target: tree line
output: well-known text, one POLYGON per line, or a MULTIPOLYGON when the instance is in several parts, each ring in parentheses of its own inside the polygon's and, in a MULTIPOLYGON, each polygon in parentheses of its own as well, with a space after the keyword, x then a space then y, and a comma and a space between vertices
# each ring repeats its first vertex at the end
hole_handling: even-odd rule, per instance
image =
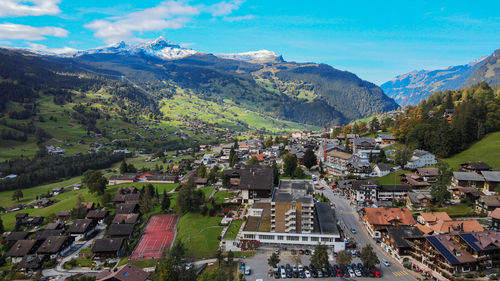
POLYGON ((0 180, 0 191, 27 188, 64 178, 82 175, 86 170, 101 169, 106 168, 110 166, 114 163, 118 162, 125 158, 125 154, 119 153, 100 152, 96 153, 76 156, 62 157, 56 157, 46 156, 40 157, 9 160, 0 163, 0 173, 3 175, 14 174, 18 177, 0 180))
POLYGON ((485 82, 481 82, 466 89, 454 90, 449 90, 445 92, 436 92, 427 99, 420 102, 418 106, 408 108, 407 112, 397 117, 394 124, 392 134, 410 148, 418 148, 427 150, 441 157, 446 157, 462 151, 468 148, 470 144, 481 139, 485 134, 500 130, 500 96, 498 92, 495 94, 493 89, 485 82))

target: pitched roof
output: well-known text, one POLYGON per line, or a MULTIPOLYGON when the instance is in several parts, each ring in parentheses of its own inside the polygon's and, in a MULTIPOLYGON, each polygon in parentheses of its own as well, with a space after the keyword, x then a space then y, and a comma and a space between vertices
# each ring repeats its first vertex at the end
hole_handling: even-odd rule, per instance
POLYGON ((134 225, 132 224, 111 224, 108 229, 107 234, 111 236, 129 236, 134 230, 134 225))
POLYGON ((122 203, 116 205, 116 209, 115 213, 118 214, 128 214, 133 213, 135 209, 137 204, 135 203, 122 203))
POLYGON ((110 280, 129 281, 144 281, 149 277, 150 273, 143 270, 132 265, 127 264, 110 271, 104 271, 99 273, 96 278, 96 281, 106 281, 110 280))
POLYGON ((463 231, 467 232, 478 231, 484 231, 484 229, 479 223, 477 220, 469 220, 445 221, 439 220, 435 225, 431 225, 430 228, 436 233, 448 233, 454 231, 463 231))
POLYGON ((103 238, 101 239, 96 239, 93 246, 92 247, 92 252, 96 253, 111 252, 117 252, 121 247, 123 243, 124 238, 103 238))
POLYGON ((45 229, 35 233, 34 240, 44 240, 48 238, 50 236, 58 236, 62 235, 63 231, 62 229, 45 229))
POLYGON ((104 218, 108 215, 108 211, 103 209, 101 210, 91 210, 87 213, 86 218, 93 219, 100 219, 104 218))
POLYGON ((400 227, 388 228, 387 231, 389 235, 393 240, 398 248, 407 248, 411 247, 411 243, 407 240, 404 238, 416 237, 420 236, 424 233, 417 227, 413 226, 398 226, 400 227))
POLYGON ((380 171, 390 171, 391 169, 392 168, 388 165, 384 163, 377 163, 379 164, 374 165, 378 167, 380 171))
POLYGON ((405 208, 399 209, 401 208, 394 208, 382 207, 378 208, 368 207, 363 209, 364 211, 368 222, 373 225, 386 225, 388 226, 392 225, 392 221, 399 221, 399 225, 414 225, 415 221, 409 209, 405 208))
POLYGON ((438 176, 440 174, 440 170, 437 168, 417 168, 417 173, 422 176, 438 176))
POLYGON ((12 232, 5 238, 9 241, 13 241, 22 240, 26 238, 30 233, 29 232, 21 231, 14 231, 16 232, 12 232))
POLYGON ((133 224, 137 222, 139 215, 140 214, 133 213, 131 214, 116 214, 114 218, 113 219, 112 224, 126 223, 127 224, 133 224))
POLYGON ((483 162, 470 162, 468 163, 463 163, 461 164, 462 168, 473 170, 490 170, 491 168, 490 166, 483 162))
POLYGON ((425 221, 426 222, 431 224, 436 222, 439 221, 452 221, 452 218, 445 212, 439 212, 429 213, 423 212, 419 214, 425 221))
POLYGON ((38 247, 37 253, 42 254, 53 254, 58 253, 61 249, 61 248, 69 237, 67 236, 49 236, 42 244, 39 248, 38 247))
POLYGON ((445 235, 438 235, 425 237, 431 244, 446 260, 453 265, 457 265, 458 264, 475 262, 477 260, 473 256, 464 249, 458 243, 454 241, 451 235, 443 234, 445 235))
POLYGON ((484 182, 484 177, 479 174, 472 172, 461 172, 455 171, 457 172, 453 172, 453 177, 460 181, 467 181, 484 182))
POLYGON ((84 233, 88 230, 92 222, 92 220, 90 219, 76 219, 68 230, 69 233, 76 233, 74 234, 84 233))
POLYGON ((500 196, 492 195, 488 195, 486 196, 480 196, 481 200, 483 200, 485 205, 489 207, 500 207, 500 196))
POLYGON ((481 173, 484 177, 485 180, 489 182, 500 182, 500 171, 481 171, 481 173))
POLYGON ((17 264, 17 268, 20 269, 24 269, 35 270, 40 268, 42 264, 42 260, 36 255, 28 255, 24 257, 23 257, 21 261, 17 264))
POLYGON ((490 217, 494 218, 495 219, 500 220, 500 208, 496 208, 495 210, 491 212, 490 217))
POLYGON ((26 255, 30 253, 33 249, 36 243, 36 240, 19 240, 11 247, 7 254, 7 257, 21 257, 26 255))
POLYGON ((478 232, 468 233, 461 233, 460 236, 464 241, 470 245, 473 249, 477 251, 488 250, 488 251, 492 250, 496 250, 496 251, 500 250, 500 232, 491 230, 489 231, 478 232))
POLYGON ((239 189, 248 190, 272 190, 273 184, 273 172, 272 168, 268 167, 260 166, 244 166, 238 170, 240 177, 240 182, 239 189))

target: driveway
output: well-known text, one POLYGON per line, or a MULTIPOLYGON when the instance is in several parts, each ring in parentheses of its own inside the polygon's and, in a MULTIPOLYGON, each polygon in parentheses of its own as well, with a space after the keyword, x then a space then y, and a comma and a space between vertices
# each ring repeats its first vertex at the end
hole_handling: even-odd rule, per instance
POLYGON ((51 269, 46 269, 41 272, 44 277, 54 277, 56 281, 63 280, 73 275, 80 273, 98 273, 101 271, 92 270, 85 268, 77 268, 69 270, 62 268, 62 265, 67 262, 74 258, 77 258, 81 250, 85 249, 90 247, 95 239, 103 238, 105 231, 106 225, 98 225, 99 233, 93 238, 83 243, 83 244, 79 249, 67 256, 63 258, 58 260, 58 263, 56 267, 51 269))

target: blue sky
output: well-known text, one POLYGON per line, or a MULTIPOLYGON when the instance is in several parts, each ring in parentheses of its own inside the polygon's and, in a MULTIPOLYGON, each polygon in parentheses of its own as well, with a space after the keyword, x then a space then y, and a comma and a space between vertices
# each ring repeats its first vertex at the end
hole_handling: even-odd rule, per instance
POLYGON ((380 84, 396 76, 413 70, 443 68, 452 65, 463 64, 489 54, 500 47, 500 1, 483 1, 479 3, 468 1, 304 1, 241 0, 191 1, 164 1, 94 0, 80 1, 58 0, 0 0, 0 45, 41 49, 56 51, 93 48, 122 40, 132 42, 153 39, 161 35, 172 41, 202 52, 213 53, 243 52, 253 50, 268 49, 280 54, 288 61, 327 63, 339 69, 351 71, 366 80, 380 84))

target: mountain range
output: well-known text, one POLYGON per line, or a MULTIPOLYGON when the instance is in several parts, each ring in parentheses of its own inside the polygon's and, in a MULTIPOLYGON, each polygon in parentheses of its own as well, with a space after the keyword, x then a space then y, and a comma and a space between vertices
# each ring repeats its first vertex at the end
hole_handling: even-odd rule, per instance
POLYGON ((451 66, 445 69, 413 71, 396 77, 380 86, 388 96, 392 98, 400 105, 416 105, 422 100, 427 98, 431 93, 438 91, 452 90, 465 88, 482 81, 487 81, 491 86, 500 84, 500 48, 492 54, 463 65, 451 66))
POLYGON ((228 102, 236 104, 245 109, 273 114, 277 118, 300 123, 320 126, 327 125, 342 125, 370 115, 395 109, 398 105, 375 84, 362 80, 353 73, 339 70, 325 64, 287 62, 280 56, 271 51, 263 50, 253 52, 218 54, 208 54, 185 48, 161 37, 153 41, 131 45, 123 42, 100 48, 61 54, 36 52, 42 60, 58 63, 46 63, 46 70, 56 72, 67 71, 77 73, 89 73, 132 83, 146 92, 157 102, 162 98, 161 94, 167 88, 176 87, 205 100, 223 104, 228 102))

